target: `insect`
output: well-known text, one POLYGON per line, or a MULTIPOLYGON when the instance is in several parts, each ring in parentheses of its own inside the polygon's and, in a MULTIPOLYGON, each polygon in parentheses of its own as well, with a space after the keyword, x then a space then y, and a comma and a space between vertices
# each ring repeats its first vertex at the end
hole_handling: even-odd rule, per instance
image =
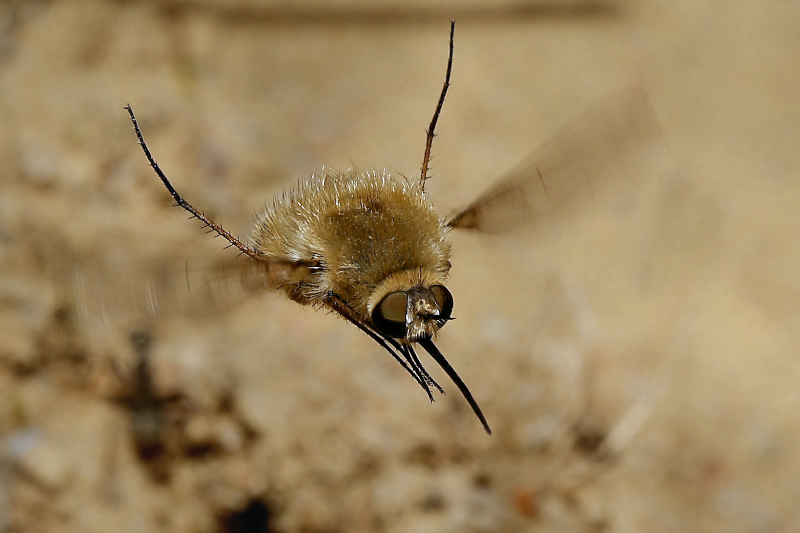
POLYGON ((137 137, 149 163, 177 204, 240 252, 244 276, 261 287, 281 289, 293 302, 333 311, 366 334, 396 359, 434 402, 433 390, 444 392, 419 359, 415 348, 420 345, 442 368, 459 389, 488 434, 490 425, 464 382, 433 342, 439 332, 453 318, 454 298, 445 286, 451 267, 448 233, 455 228, 494 232, 505 230, 528 220, 549 221, 586 200, 595 200, 598 193, 622 183, 626 188, 631 173, 619 168, 643 153, 657 135, 657 127, 644 92, 632 87, 595 105, 544 145, 533 157, 453 217, 440 217, 425 190, 435 128, 449 87, 453 60, 454 22, 451 21, 448 58, 445 80, 427 133, 420 177, 414 181, 382 172, 326 171, 299 182, 292 190, 274 200, 257 219, 250 241, 241 241, 188 202, 177 191, 150 153, 130 104, 126 106, 137 137))

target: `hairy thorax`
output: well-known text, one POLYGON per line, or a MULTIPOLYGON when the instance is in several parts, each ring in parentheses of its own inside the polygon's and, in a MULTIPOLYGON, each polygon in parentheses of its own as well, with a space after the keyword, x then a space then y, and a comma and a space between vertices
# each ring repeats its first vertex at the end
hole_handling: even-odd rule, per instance
POLYGON ((447 228, 421 190, 417 182, 385 173, 325 170, 299 183, 294 189, 275 199, 258 219, 250 245, 266 255, 304 262, 312 267, 307 278, 282 287, 290 298, 302 304, 312 304, 332 293, 342 298, 363 316, 368 316, 370 309, 384 295, 399 288, 443 284, 449 270, 450 245, 447 239, 447 228))

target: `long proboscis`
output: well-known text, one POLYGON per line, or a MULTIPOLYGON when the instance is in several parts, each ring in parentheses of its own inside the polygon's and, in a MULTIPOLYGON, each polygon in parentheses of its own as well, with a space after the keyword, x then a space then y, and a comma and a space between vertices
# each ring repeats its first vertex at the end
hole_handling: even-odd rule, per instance
POLYGON ((480 408, 466 385, 454 369, 430 339, 419 340, 419 343, 442 368, 456 385, 482 424, 487 433, 491 434, 492 432, 480 408))

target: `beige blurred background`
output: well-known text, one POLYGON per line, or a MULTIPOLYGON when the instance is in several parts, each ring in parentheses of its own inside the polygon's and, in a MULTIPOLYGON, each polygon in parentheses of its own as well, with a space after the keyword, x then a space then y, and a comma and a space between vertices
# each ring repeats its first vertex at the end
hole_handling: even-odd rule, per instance
POLYGON ((76 1, 0 1, 0 531, 334 532, 393 531, 781 532, 800 529, 800 395, 797 215, 800 123, 800 4, 781 1, 639 1, 615 2, 474 0, 417 2, 201 0, 80 2, 76 1), (578 213, 546 239, 522 232, 496 239, 455 234, 452 281, 457 320, 444 329, 439 346, 468 384, 496 432, 487 437, 451 383, 431 367, 449 393, 432 405, 404 371, 358 330, 332 316, 266 295, 224 311, 163 313, 155 322, 131 324, 124 307, 84 316, 73 272, 109 272, 105 284, 176 256, 225 257, 222 246, 176 209, 144 160, 122 106, 131 103, 157 159, 183 195, 238 235, 247 235, 254 214, 277 193, 323 166, 418 173, 426 129, 444 77, 449 19, 457 19, 453 78, 433 148, 432 198, 445 214, 466 203, 543 141, 571 114, 611 88, 637 80, 647 87, 675 163, 635 206, 603 205, 593 214, 578 213), (133 327, 152 336, 148 372, 136 371, 133 327))

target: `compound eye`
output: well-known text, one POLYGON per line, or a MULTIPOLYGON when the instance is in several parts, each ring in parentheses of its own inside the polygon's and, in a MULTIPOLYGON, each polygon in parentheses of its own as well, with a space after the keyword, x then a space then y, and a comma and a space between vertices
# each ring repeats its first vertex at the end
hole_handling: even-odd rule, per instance
POLYGON ((434 285, 429 288, 440 312, 439 318, 445 320, 450 319, 453 307, 453 299, 451 294, 443 285, 434 285))
POLYGON ((404 291, 397 291, 389 294, 382 299, 373 311, 371 318, 374 327, 381 333, 390 337, 397 338, 403 338, 406 334, 406 315, 408 299, 408 294, 404 291))

